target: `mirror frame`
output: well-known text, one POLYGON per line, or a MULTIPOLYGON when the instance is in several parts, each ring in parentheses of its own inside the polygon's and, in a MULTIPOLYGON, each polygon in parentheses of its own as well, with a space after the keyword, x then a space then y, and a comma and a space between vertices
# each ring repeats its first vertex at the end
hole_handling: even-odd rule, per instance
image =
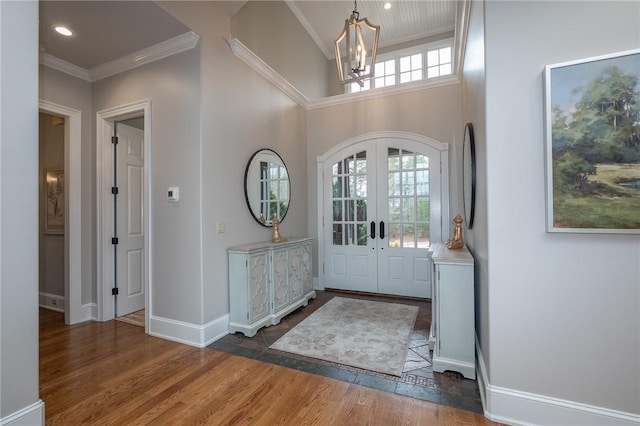
POLYGON ((463 140, 462 170, 463 180, 463 207, 466 224, 468 229, 472 229, 474 223, 476 194, 476 163, 475 140, 472 122, 465 125, 463 140))
POLYGON ((287 207, 279 221, 282 222, 288 213, 291 201, 291 177, 287 165, 279 154, 274 150, 267 148, 261 148, 254 152, 250 158, 245 169, 244 182, 245 199, 249 212, 257 223, 264 227, 271 228, 272 225, 269 217, 264 219, 269 221, 264 223, 260 221, 259 217, 253 210, 249 199, 248 186, 247 186, 250 169, 255 158, 262 153, 267 153, 271 155, 275 155, 280 161, 287 172, 288 186, 288 200, 287 207))

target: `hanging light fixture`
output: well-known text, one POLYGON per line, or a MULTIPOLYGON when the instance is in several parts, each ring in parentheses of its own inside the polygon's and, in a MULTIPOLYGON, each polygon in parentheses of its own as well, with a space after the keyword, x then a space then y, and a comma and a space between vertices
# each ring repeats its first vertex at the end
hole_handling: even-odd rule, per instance
POLYGON ((379 36, 380 27, 369 22, 367 18, 359 19, 356 0, 354 0, 354 9, 350 17, 345 21, 345 25, 343 31, 335 41, 335 56, 339 80, 340 84, 344 84, 356 82, 362 87, 365 79, 373 77, 374 73, 374 67, 379 36))

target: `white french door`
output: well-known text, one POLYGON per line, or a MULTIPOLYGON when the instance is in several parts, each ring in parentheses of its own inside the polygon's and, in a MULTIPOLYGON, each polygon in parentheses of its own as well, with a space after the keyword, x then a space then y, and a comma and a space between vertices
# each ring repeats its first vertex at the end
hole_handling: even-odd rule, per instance
POLYGON ((356 143, 332 155, 323 162, 323 205, 324 287, 367 292, 418 297, 431 297, 427 251, 431 241, 440 241, 442 233, 441 190, 441 151, 427 144, 400 138, 375 138, 356 143))

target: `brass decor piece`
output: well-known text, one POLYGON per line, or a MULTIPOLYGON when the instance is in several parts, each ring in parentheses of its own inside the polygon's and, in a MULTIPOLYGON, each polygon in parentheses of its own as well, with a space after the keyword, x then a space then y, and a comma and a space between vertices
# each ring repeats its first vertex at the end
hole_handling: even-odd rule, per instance
POLYGON ((452 249, 459 249, 464 247, 464 242, 462 236, 462 225, 463 219, 460 215, 456 215, 453 219, 454 224, 454 230, 452 239, 448 240, 446 243, 447 248, 452 249))
POLYGON ((276 243, 288 241, 288 239, 280 236, 279 229, 280 222, 278 218, 276 213, 274 213, 272 220, 273 233, 272 234, 272 242, 276 243))

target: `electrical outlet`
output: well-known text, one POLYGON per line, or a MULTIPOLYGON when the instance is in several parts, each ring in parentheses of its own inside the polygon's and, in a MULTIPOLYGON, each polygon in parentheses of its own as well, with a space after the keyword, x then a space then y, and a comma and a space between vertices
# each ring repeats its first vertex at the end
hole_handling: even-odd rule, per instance
POLYGON ((53 306, 57 306, 58 304, 58 303, 57 299, 51 299, 51 305, 53 306))
POLYGON ((226 231, 226 224, 223 222, 217 222, 216 227, 217 233, 225 233, 226 231))

